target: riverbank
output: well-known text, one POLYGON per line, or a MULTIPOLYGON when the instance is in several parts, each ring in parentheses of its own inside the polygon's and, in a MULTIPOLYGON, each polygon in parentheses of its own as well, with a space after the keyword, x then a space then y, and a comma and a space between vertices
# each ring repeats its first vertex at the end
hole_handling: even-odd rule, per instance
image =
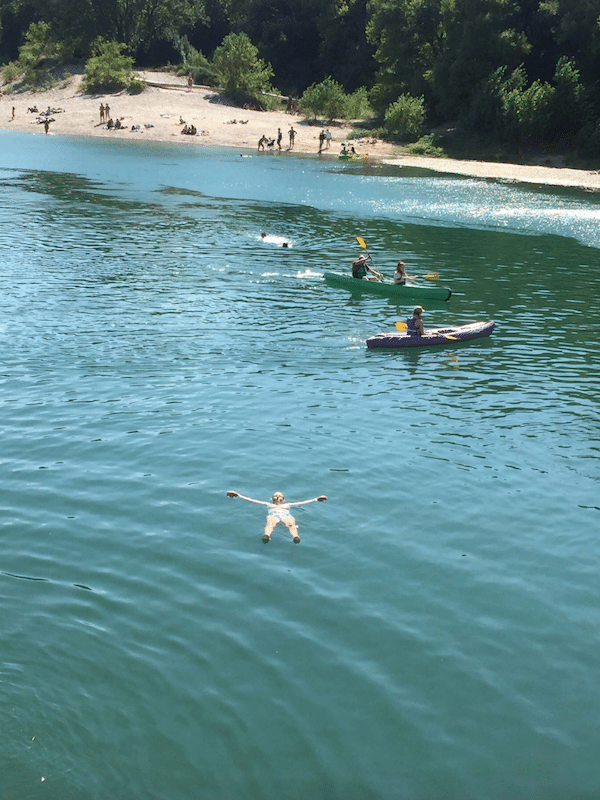
MULTIPOLYGON (((317 154, 319 149, 319 134, 324 127, 310 124, 302 115, 280 111, 260 111, 244 109, 228 104, 211 88, 199 86, 188 87, 186 79, 171 74, 141 71, 140 76, 151 84, 141 94, 131 95, 126 92, 103 94, 84 94, 80 89, 82 75, 74 75, 65 82, 43 92, 22 92, 5 95, 0 103, 0 129, 25 131, 44 134, 43 118, 28 109, 35 108, 42 113, 49 108, 57 111, 50 116, 49 134, 94 136, 112 139, 116 137, 149 141, 176 141, 182 144, 224 146, 257 151, 259 141, 263 136, 275 142, 272 152, 280 152, 276 142, 279 129, 282 133, 281 152, 290 152, 290 128, 295 130, 293 151, 317 154), (108 105, 110 118, 121 121, 122 129, 109 130, 99 116, 100 105, 108 105), (188 135, 181 133, 185 125, 196 127, 196 135, 188 135)), ((353 141, 358 152, 379 157, 393 154, 397 148, 380 140, 353 141)), ((328 156, 337 157, 342 143, 351 131, 352 126, 335 124, 329 127, 332 135, 330 148, 326 152, 328 156)))
MULTIPOLYGON (((263 111, 248 110, 224 103, 214 89, 198 86, 188 87, 186 79, 165 73, 142 71, 139 75, 149 83, 148 88, 137 96, 126 93, 88 95, 80 91, 81 74, 72 76, 44 92, 27 91, 4 95, 0 103, 0 130, 19 130, 44 135, 43 117, 30 108, 43 112, 51 108, 48 135, 73 135, 178 142, 183 145, 196 144, 231 147, 257 151, 261 136, 275 141, 273 149, 265 148, 265 155, 271 153, 281 155, 291 151, 317 155, 319 151, 319 134, 324 126, 312 124, 301 115, 282 111, 263 111), (109 105, 109 117, 120 120, 121 130, 108 129, 100 117, 100 105, 109 105), (181 134, 186 125, 196 127, 196 135, 181 134), (292 127, 295 131, 294 144, 291 148, 289 132, 292 127), (281 152, 276 143, 279 129, 282 133, 281 152)), ((600 190, 600 172, 551 166, 514 164, 407 155, 398 146, 376 139, 352 140, 358 153, 388 165, 422 168, 443 173, 538 184, 600 190)), ((329 127, 332 136, 330 148, 323 150, 322 157, 337 158, 343 143, 352 131, 351 125, 336 124, 329 127)))

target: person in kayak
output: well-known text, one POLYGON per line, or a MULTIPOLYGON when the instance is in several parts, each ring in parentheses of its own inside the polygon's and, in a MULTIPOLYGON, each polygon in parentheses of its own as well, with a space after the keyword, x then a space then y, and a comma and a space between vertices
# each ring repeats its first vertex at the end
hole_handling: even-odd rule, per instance
POLYGON ((407 280, 411 281, 415 280, 418 276, 407 276, 405 266, 405 262, 399 260, 397 263, 396 269, 394 273, 394 283, 396 284, 405 285, 407 280))
POLYGON ((267 506, 268 508, 265 529, 264 533, 262 537, 263 542, 268 542, 276 525, 280 522, 286 526, 292 536, 295 543, 300 543, 300 538, 295 518, 290 514, 290 506, 296 506, 303 505, 317 501, 327 501, 327 496, 323 495, 304 501, 289 503, 284 503, 284 496, 280 491, 273 494, 271 502, 260 501, 242 495, 234 491, 226 491, 228 497, 238 497, 244 500, 254 503, 267 506))
POLYGON ((416 306, 413 311, 413 316, 407 319, 407 331, 410 336, 420 336, 424 335, 424 327, 422 317, 424 310, 421 306, 416 306))
POLYGON ((368 257, 362 254, 358 259, 353 262, 352 267, 352 274, 354 278, 358 279, 379 280, 379 273, 370 268, 367 263, 368 257), (367 274, 368 272, 372 273, 375 277, 371 279, 367 274))

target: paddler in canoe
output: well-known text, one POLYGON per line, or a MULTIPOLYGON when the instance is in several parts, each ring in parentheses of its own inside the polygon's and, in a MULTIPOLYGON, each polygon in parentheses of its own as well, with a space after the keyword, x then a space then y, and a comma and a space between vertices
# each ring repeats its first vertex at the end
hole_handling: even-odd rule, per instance
POLYGON ((362 255, 352 263, 352 274, 355 279, 373 280, 382 281, 383 277, 380 273, 370 267, 367 263, 369 256, 362 255), (370 277, 367 273, 371 273, 374 277, 370 277))
POLYGON ((396 269, 394 273, 394 284, 405 285, 407 281, 412 281, 416 280, 419 276, 415 275, 407 276, 405 266, 405 262, 399 260, 397 263, 396 269))

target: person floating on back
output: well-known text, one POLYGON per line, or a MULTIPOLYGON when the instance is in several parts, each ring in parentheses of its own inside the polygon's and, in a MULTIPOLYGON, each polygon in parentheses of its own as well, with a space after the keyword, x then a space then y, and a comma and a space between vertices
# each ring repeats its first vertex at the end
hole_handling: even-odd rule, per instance
POLYGON ((295 543, 300 543, 300 538, 295 518, 290 514, 290 506, 296 506, 303 505, 317 501, 327 501, 327 496, 323 495, 304 501, 289 503, 284 503, 284 495, 280 492, 275 492, 272 497, 272 501, 268 502, 256 500, 242 495, 234 491, 226 491, 228 497, 238 497, 244 500, 254 503, 267 506, 268 508, 265 529, 262 539, 265 543, 270 541, 271 535, 276 525, 280 522, 286 526, 292 536, 295 543))

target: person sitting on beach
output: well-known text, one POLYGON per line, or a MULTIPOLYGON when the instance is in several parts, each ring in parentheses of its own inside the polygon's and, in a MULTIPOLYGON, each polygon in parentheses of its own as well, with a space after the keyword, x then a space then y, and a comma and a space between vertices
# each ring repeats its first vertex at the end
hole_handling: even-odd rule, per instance
POLYGON ((424 310, 421 306, 416 306, 413 311, 413 316, 406 321, 407 329, 409 336, 420 336, 424 335, 424 327, 422 317, 424 310))
POLYGON ((371 269, 367 263, 368 257, 362 254, 358 259, 353 262, 352 267, 352 274, 354 278, 358 279, 377 280, 378 273, 371 269), (370 279, 368 272, 372 273, 375 277, 370 279))
POLYGON ((407 276, 405 266, 405 262, 399 260, 397 263, 396 269, 394 273, 394 283, 396 284, 405 285, 407 280, 412 281, 419 277, 415 275, 411 276, 407 276))
POLYGON ((234 491, 226 491, 227 496, 233 498, 238 497, 244 500, 254 503, 267 506, 268 508, 265 529, 264 533, 262 537, 263 542, 269 542, 274 528, 280 522, 286 526, 292 536, 295 543, 300 543, 300 538, 295 518, 290 514, 290 506, 296 506, 303 505, 317 501, 321 502, 328 500, 327 496, 323 495, 304 501, 289 503, 284 503, 284 495, 280 492, 275 492, 272 497, 272 501, 268 502, 256 500, 242 495, 234 491))
POLYGON ((258 144, 258 151, 263 150, 264 152, 265 147, 264 147, 268 142, 268 141, 267 137, 263 135, 259 141, 258 144))
POLYGON ((113 129, 114 125, 113 119, 111 117, 107 122, 107 128, 110 129, 108 130, 113 129))

